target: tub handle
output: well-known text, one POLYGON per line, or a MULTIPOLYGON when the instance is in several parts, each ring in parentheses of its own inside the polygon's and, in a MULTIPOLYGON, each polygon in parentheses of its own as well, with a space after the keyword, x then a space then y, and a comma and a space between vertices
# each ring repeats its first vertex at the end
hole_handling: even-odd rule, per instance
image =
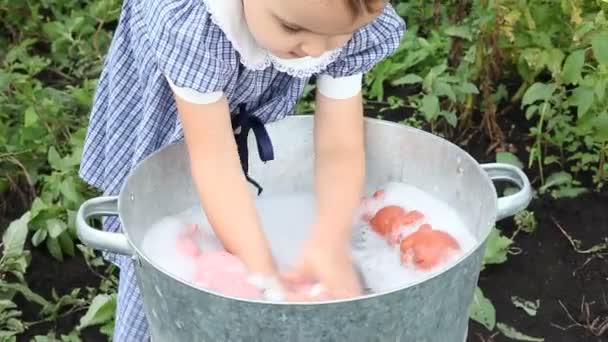
POLYGON ((91 218, 105 216, 118 216, 118 196, 107 196, 105 197, 99 197, 90 199, 84 202, 79 208, 76 219, 77 234, 81 241, 92 248, 125 255, 133 255, 133 250, 128 241, 127 237, 122 233, 116 233, 99 230, 92 227, 86 221, 91 218))
POLYGON ((532 188, 529 180, 525 173, 518 167, 504 163, 490 163, 481 165, 492 181, 507 181, 519 187, 519 191, 514 194, 502 197, 498 195, 496 221, 512 216, 526 208, 529 204, 532 198, 532 188))

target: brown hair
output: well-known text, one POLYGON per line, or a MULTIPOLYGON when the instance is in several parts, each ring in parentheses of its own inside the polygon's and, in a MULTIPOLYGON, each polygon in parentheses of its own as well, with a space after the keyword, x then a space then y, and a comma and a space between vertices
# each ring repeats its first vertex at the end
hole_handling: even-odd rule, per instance
POLYGON ((388 1, 386 0, 347 0, 347 4, 355 16, 358 16, 364 13, 375 13, 380 11, 388 1))

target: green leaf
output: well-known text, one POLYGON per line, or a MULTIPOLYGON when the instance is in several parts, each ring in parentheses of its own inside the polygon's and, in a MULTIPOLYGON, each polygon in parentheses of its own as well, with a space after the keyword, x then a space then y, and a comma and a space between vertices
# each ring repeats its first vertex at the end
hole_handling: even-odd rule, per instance
POLYGON ((496 162, 499 163, 503 163, 512 165, 517 167, 521 169, 523 169, 523 164, 515 154, 508 152, 498 152, 496 155, 496 162))
POLYGON ((34 218, 41 212, 48 208, 48 206, 40 197, 36 197, 33 202, 31 208, 31 213, 32 219, 34 218))
POLYGON ((415 74, 408 74, 391 82, 394 86, 410 84, 414 84, 423 82, 423 79, 419 76, 415 74))
POLYGON ((62 220, 56 219, 50 219, 46 221, 46 226, 50 237, 54 239, 56 238, 66 230, 67 226, 62 220))
POLYGON ((559 189, 551 191, 551 196, 556 199, 563 198, 575 198, 583 194, 588 192, 588 189, 581 187, 572 187, 568 186, 568 187, 559 188, 559 189))
MULTIPOLYGON (((526 111, 525 116, 527 120, 531 120, 531 119, 539 110, 539 106, 537 105, 531 105, 527 107, 526 111)), ((529 159, 533 159, 531 155, 529 159)))
POLYGON ((600 113, 597 117, 592 120, 594 133, 595 138, 600 141, 608 141, 608 112, 604 111, 604 112, 600 113))
POLYGON ((449 36, 456 37, 464 39, 471 41, 472 39, 472 35, 470 26, 466 26, 462 25, 464 26, 451 26, 445 29, 444 33, 449 36))
POLYGON ((36 231, 32 237, 32 244, 36 247, 38 247, 46 238, 48 234, 48 232, 46 228, 44 226, 36 231))
POLYGON ((514 215, 514 220, 518 229, 531 234, 536 231, 538 227, 538 223, 535 217, 534 212, 527 210, 523 210, 514 215))
POLYGON ((522 102, 523 105, 529 105, 534 103, 540 100, 546 101, 552 96, 556 89, 556 85, 552 83, 550 84, 539 83, 535 83, 525 92, 522 102))
POLYGON ((20 256, 23 252, 25 243, 27 237, 28 229, 28 223, 30 219, 30 212, 26 212, 22 217, 12 222, 11 222, 9 226, 4 233, 2 238, 3 250, 3 255, 8 258, 9 257, 16 257, 20 256))
POLYGON ((0 330, 0 340, 3 342, 17 342, 15 335, 24 331, 25 329, 23 323, 19 320, 14 319, 10 318, 12 319, 8 319, 5 325, 8 327, 7 330, 0 330))
POLYGON ((38 121, 38 116, 34 108, 33 107, 29 107, 25 110, 24 117, 24 126, 27 127, 31 127, 35 125, 38 121))
POLYGON ((505 324, 501 323, 497 323, 496 326, 499 331, 505 336, 511 339, 519 341, 538 342, 543 342, 545 338, 532 337, 524 334, 518 331, 514 328, 505 324))
POLYGON ((455 112, 454 111, 444 112, 446 111, 441 111, 441 116, 443 116, 450 126, 455 127, 456 127, 458 120, 458 118, 455 112))
POLYGON ((493 330, 496 324, 496 312, 494 307, 490 300, 485 297, 481 289, 478 286, 475 291, 473 301, 470 308, 470 318, 486 327, 489 331, 493 330))
POLYGON ((116 306, 116 298, 115 294, 111 295, 103 294, 98 294, 92 301, 87 311, 84 316, 80 319, 80 323, 76 329, 80 330, 90 326, 106 323, 114 317, 116 306))
POLYGON ((422 100, 422 105, 420 109, 429 123, 436 119, 440 111, 439 100, 437 96, 431 95, 425 95, 422 100))
POLYGON ((444 82, 437 82, 435 90, 435 95, 440 96, 447 96, 451 101, 456 102, 456 96, 450 85, 444 82))
POLYGON ((550 155, 545 157, 543 162, 545 166, 546 165, 550 165, 554 163, 559 163, 559 158, 556 156, 550 155))
POLYGON ((100 332, 105 335, 108 336, 112 336, 115 329, 115 321, 113 320, 109 322, 100 327, 100 332))
POLYGON ((585 50, 577 50, 570 54, 566 60, 562 72, 562 79, 564 83, 578 84, 582 79, 581 75, 585 60, 585 50))
POLYGON ((556 172, 551 174, 546 180, 544 185, 540 187, 539 191, 542 193, 545 192, 552 187, 571 183, 572 181, 572 177, 569 173, 562 171, 560 172, 556 172))
POLYGON ((439 76, 447 69, 447 64, 443 63, 442 63, 431 68, 425 77, 423 83, 423 88, 427 93, 431 93, 434 84, 438 77, 439 76))
POLYGON ((67 213, 68 221, 67 219, 68 227, 68 231, 73 235, 71 236, 76 236, 76 228, 75 223, 77 212, 78 211, 68 210, 67 213))
POLYGON ((592 106, 594 103, 594 91, 592 88, 580 86, 574 90, 568 100, 571 106, 576 106, 578 110, 577 114, 578 118, 582 118, 592 106))
POLYGON ((488 238, 486 246, 486 250, 484 255, 483 264, 484 266, 490 264, 499 264, 504 263, 507 259, 508 252, 510 247, 513 242, 510 238, 501 235, 500 231, 495 228, 493 228, 488 238))
POLYGON ((46 239, 46 244, 47 248, 52 256, 58 260, 62 262, 63 262, 63 255, 60 244, 56 238, 50 238, 50 237, 46 239))
POLYGON ((608 79, 600 79, 596 81, 594 92, 595 91, 597 97, 600 98, 604 98, 606 94, 606 89, 608 86, 608 79))
POLYGON ((69 179, 64 179, 59 186, 60 191, 63 196, 68 200, 74 203, 78 203, 81 201, 81 197, 79 193, 77 191, 74 182, 69 179))
POLYGON ((436 76, 438 76, 442 74, 447 70, 448 66, 445 62, 444 63, 437 65, 431 68, 430 73, 436 76))
POLYGON ((546 64, 548 68, 551 72, 554 77, 557 77, 561 73, 562 65, 564 58, 564 54, 560 49, 552 48, 554 49, 549 49, 544 52, 543 55, 546 64))
POLYGON ((62 159, 53 145, 49 148, 48 155, 48 161, 52 168, 59 171, 63 171, 64 167, 63 164, 62 159))
POLYGON ((540 307, 540 300, 532 301, 525 300, 517 296, 512 296, 511 299, 512 302, 515 307, 520 308, 525 311, 528 315, 533 317, 536 316, 538 308, 540 307))
POLYGON ((464 82, 461 87, 461 91, 466 94, 479 94, 479 90, 478 90, 477 86, 472 83, 468 82, 464 82))
POLYGON ((81 338, 79 336, 78 331, 73 331, 68 335, 62 335, 61 338, 61 342, 82 342, 81 338))
POLYGON ((595 56, 599 63, 606 65, 608 65, 608 33, 601 33, 595 35, 592 39, 592 49, 595 56))
POLYGON ((58 239, 61 247, 62 251, 68 255, 73 257, 75 254, 74 240, 67 230, 60 235, 58 239))
POLYGON ((24 284, 14 283, 2 283, 0 286, 3 290, 12 290, 16 291, 20 293, 29 301, 37 304, 44 307, 50 304, 48 301, 41 296, 35 293, 28 287, 24 284))

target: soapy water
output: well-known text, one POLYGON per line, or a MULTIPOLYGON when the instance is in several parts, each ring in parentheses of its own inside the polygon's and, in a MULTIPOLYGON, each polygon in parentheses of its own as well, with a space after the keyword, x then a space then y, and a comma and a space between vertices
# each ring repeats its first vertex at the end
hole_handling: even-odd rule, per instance
POLYGON ((392 247, 383 237, 372 230, 369 225, 362 220, 355 220, 354 239, 359 239, 354 242, 353 254, 355 261, 361 270, 367 288, 372 292, 381 292, 388 291, 425 280, 443 271, 461 260, 462 256, 474 248, 476 244, 476 239, 467 229, 465 224, 455 209, 424 191, 411 185, 399 183, 390 183, 381 188, 382 195, 370 204, 362 206, 360 215, 365 216, 366 209, 376 213, 382 208, 389 206, 398 206, 409 212, 414 211, 423 213, 424 217, 400 228, 400 241, 419 231, 421 227, 428 224, 435 230, 447 233, 456 240, 460 248, 455 253, 448 253, 446 260, 436 267, 429 270, 422 270, 410 264, 403 265, 400 250, 400 243, 392 247))
MULTIPOLYGON (((362 277, 367 294, 389 291, 428 279, 456 263, 475 246, 476 241, 456 211, 447 204, 413 186, 400 183, 389 183, 384 186, 377 196, 370 196, 363 200, 360 210, 353 221, 352 257, 362 277), (446 258, 435 267, 424 269, 412 261, 411 249, 402 254, 399 242, 421 230, 424 225, 438 231, 447 233, 458 245, 458 249, 446 254, 446 258), (388 206, 399 206, 406 212, 416 211, 423 214, 413 222, 399 227, 397 236, 383 236, 374 231, 369 222, 381 209, 388 206)), ((176 215, 163 218, 151 227, 144 237, 142 248, 145 255, 162 270, 181 280, 201 288, 207 287, 197 280, 197 258, 212 251, 224 251, 221 245, 199 207, 192 207, 176 215), (193 246, 183 245, 184 237, 189 234, 193 237, 193 246), (194 245, 195 251, 189 251, 194 245)), ((296 260, 315 218, 314 194, 301 192, 281 195, 263 195, 255 199, 263 228, 280 271, 288 271, 296 260)))

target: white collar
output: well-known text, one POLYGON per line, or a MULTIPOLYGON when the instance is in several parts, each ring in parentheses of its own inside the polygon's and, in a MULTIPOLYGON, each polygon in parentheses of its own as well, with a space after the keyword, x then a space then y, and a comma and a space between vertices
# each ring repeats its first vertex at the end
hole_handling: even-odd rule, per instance
POLYGON ((242 0, 203 0, 206 6, 212 20, 224 33, 233 46, 239 53, 241 57, 241 62, 247 69, 254 70, 264 70, 272 65, 278 70, 295 77, 304 78, 320 72, 325 69, 328 65, 335 61, 341 51, 341 48, 329 51, 316 58, 308 57, 293 59, 286 59, 277 57, 267 50, 260 47, 251 34, 247 26, 243 11, 242 0))

